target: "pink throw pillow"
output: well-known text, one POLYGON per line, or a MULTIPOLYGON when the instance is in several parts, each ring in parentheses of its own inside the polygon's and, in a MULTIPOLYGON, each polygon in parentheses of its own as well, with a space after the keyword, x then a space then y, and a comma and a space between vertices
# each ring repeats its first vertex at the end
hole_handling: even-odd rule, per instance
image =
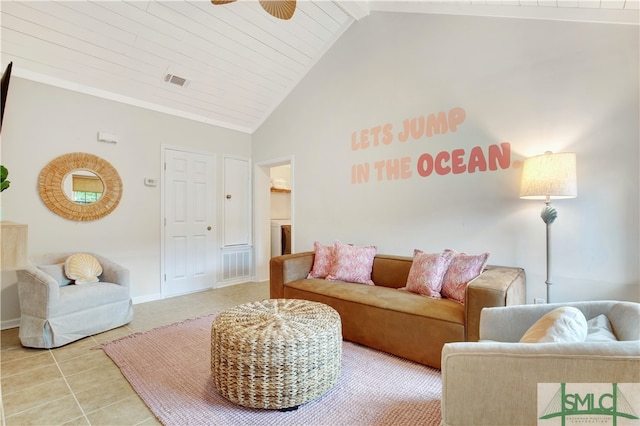
POLYGON ((312 269, 306 278, 324 278, 328 275, 332 265, 334 257, 334 246, 327 246, 320 244, 317 240, 314 243, 314 250, 315 254, 312 269))
POLYGON ((465 299, 465 294, 468 283, 477 277, 483 272, 490 254, 489 252, 478 255, 469 255, 465 253, 456 253, 452 260, 444 279, 441 295, 464 305, 465 299))
POLYGON ((371 285, 375 285, 371 279, 371 275, 374 258, 377 250, 377 246, 354 246, 343 244, 337 240, 334 245, 334 261, 326 280, 337 281, 343 281, 371 285))
POLYGON ((425 253, 421 250, 415 249, 412 263, 407 281, 406 290, 434 298, 442 298, 440 293, 443 283, 443 279, 453 256, 454 252, 447 250, 440 253, 425 253))

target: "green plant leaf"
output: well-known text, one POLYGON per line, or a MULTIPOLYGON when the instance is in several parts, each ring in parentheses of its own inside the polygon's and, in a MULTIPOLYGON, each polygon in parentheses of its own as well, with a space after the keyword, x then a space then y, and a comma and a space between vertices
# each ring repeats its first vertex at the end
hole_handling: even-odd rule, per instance
POLYGON ((8 170, 5 166, 1 165, 0 166, 0 192, 4 191, 5 189, 9 188, 11 182, 7 180, 8 174, 9 174, 8 170))

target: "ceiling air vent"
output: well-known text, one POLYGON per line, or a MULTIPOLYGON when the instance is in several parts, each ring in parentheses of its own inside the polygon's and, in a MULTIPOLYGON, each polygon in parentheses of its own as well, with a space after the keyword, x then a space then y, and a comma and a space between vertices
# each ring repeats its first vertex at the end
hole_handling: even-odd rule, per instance
POLYGON ((173 74, 166 74, 164 78, 164 81, 168 83, 176 85, 182 87, 188 87, 189 83, 187 79, 177 76, 173 74))

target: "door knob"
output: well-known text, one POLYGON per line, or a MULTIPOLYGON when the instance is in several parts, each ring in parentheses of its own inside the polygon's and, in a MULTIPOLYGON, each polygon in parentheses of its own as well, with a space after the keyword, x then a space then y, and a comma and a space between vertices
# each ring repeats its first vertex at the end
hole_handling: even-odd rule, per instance
POLYGON ((212 227, 211 226, 207 226, 207 230, 210 231, 212 230, 212 227))
POLYGON ((226 197, 227 199, 231 199, 233 197, 229 194, 227 194, 226 197))

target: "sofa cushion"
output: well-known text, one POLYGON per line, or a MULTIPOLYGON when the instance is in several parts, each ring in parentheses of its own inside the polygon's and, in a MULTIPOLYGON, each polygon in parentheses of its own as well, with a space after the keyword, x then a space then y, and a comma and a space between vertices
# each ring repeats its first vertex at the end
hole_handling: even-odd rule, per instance
POLYGON ((486 266, 490 253, 487 252, 479 255, 469 255, 465 253, 455 253, 444 276, 441 292, 442 296, 456 301, 463 304, 465 300, 466 287, 468 283, 480 275, 486 266))
POLYGON ((334 245, 326 246, 316 241, 314 243, 314 257, 312 269, 309 273, 308 278, 324 278, 330 273, 334 258, 334 245))
POLYGON ((98 307, 129 300, 130 298, 129 288, 116 284, 104 282, 90 283, 80 286, 71 285, 60 288, 60 301, 51 307, 50 316, 56 316, 64 315, 75 312, 88 310, 98 307))
POLYGON ((441 291, 444 277, 454 253, 450 250, 446 250, 440 253, 425 253, 421 250, 415 249, 412 264, 407 281, 406 289, 411 292, 420 294, 434 298, 441 298, 441 291))
POLYGON ((376 254, 373 265, 372 272, 372 279, 376 286, 382 286, 396 288, 405 287, 413 261, 412 257, 384 255, 376 254))
POLYGON ((360 286, 340 281, 328 281, 320 279, 304 279, 285 284, 285 298, 289 289, 322 295, 332 299, 338 299, 397 312, 434 318, 434 319, 463 325, 465 321, 465 311, 463 306, 456 302, 445 299, 434 299, 394 288, 374 286, 360 286))
POLYGON ((358 246, 346 245, 336 240, 333 251, 334 257, 329 273, 326 278, 331 281, 341 281, 364 284, 375 285, 371 278, 371 274, 375 255, 377 250, 376 246, 358 246))
POLYGON ((586 341, 591 342, 605 342, 616 341, 618 340, 613 332, 610 322, 606 315, 601 314, 587 321, 587 327, 588 325, 586 341))
POLYGON ((529 343, 566 342, 570 343, 579 342, 584 342, 587 336, 587 322, 583 313, 578 309, 574 307, 559 307, 549 312, 543 316, 530 327, 520 339, 520 343, 529 343))
POLYGON ((50 276, 58 282, 59 286, 65 286, 74 282, 67 277, 64 272, 64 263, 56 263, 58 264, 44 265, 40 265, 36 267, 50 276))

